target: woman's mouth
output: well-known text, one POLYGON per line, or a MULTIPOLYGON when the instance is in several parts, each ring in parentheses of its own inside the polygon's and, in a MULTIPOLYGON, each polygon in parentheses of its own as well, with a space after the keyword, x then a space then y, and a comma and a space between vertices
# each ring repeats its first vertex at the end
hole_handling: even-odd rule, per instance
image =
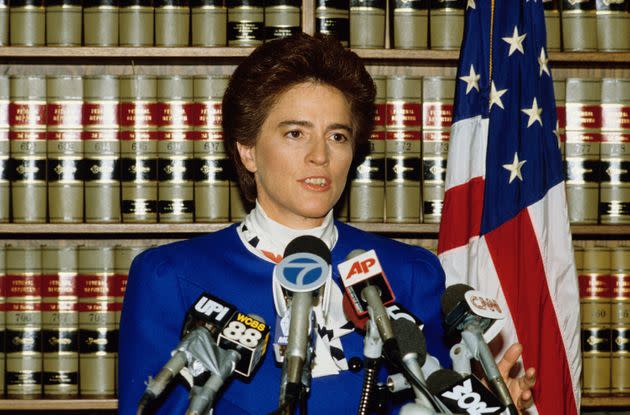
POLYGON ((309 177, 300 181, 309 189, 318 191, 327 190, 330 186, 330 180, 324 177, 309 177))

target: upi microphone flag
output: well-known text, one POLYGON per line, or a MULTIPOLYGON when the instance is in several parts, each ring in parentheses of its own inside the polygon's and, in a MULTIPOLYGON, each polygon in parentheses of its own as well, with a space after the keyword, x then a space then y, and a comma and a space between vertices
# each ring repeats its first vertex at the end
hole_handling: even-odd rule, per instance
POLYGON ((579 295, 567 209, 552 78, 547 52, 543 2, 539 0, 467 0, 465 29, 457 76, 454 115, 449 150, 445 198, 439 237, 438 253, 447 278, 447 284, 466 283, 494 298, 510 313, 501 334, 503 351, 515 341, 523 344, 522 367, 535 367, 538 377, 534 392, 535 406, 528 412, 546 415, 579 414, 581 361, 580 348, 579 295))

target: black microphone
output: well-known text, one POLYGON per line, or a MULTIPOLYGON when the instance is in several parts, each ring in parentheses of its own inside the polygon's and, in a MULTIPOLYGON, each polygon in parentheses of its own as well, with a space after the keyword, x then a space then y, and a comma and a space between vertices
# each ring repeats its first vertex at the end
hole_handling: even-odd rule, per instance
POLYGON ((296 238, 287 245, 282 260, 274 269, 274 277, 288 294, 290 319, 289 326, 289 333, 283 363, 283 378, 280 395, 280 401, 281 407, 288 402, 295 402, 302 397, 304 382, 303 382, 305 363, 309 360, 310 354, 308 349, 313 347, 310 334, 312 329, 311 324, 313 303, 315 299, 319 294, 319 290, 331 276, 331 256, 330 251, 323 241, 316 237, 308 235, 304 235, 296 238))
POLYGON ((487 344, 486 339, 491 339, 499 332, 505 322, 503 312, 497 301, 476 291, 465 283, 448 286, 441 300, 447 334, 452 335, 456 333, 461 333, 461 337, 473 357, 481 363, 487 378, 502 404, 513 414, 518 414, 513 402, 508 389, 498 369, 493 356, 487 344))
POLYGON ((500 414, 505 408, 495 396, 473 375, 464 376, 450 369, 441 369, 431 374, 427 379, 427 386, 430 392, 439 399, 448 409, 454 413, 464 413, 472 415, 487 415, 500 414))

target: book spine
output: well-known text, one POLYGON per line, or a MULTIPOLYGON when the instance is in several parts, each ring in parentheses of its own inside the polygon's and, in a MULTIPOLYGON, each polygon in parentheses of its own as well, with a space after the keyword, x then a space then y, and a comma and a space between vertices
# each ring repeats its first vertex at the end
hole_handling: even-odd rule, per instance
POLYGON ((395 76, 387 78, 386 158, 386 222, 407 223, 419 223, 421 216, 421 170, 420 166, 421 156, 422 96, 422 78, 395 76))
POLYGON ((78 301, 76 280, 78 267, 77 247, 57 245, 42 247, 42 266, 43 270, 42 283, 42 320, 43 342, 43 390, 45 398, 62 398, 69 399, 78 397, 79 367, 78 340, 78 301))
POLYGON ((120 78, 121 117, 119 121, 121 128, 120 138, 121 142, 121 210, 123 222, 141 222, 146 223, 157 222, 157 201, 158 197, 157 178, 157 142, 158 137, 157 126, 158 108, 156 100, 157 88, 156 78, 151 76, 131 76, 120 78))
POLYGON ((10 139, 9 141, 10 127, 9 111, 10 101, 10 87, 9 76, 0 76, 0 223, 4 223, 9 222, 10 218, 10 139))
POLYGON ((154 8, 151 0, 129 1, 124 0, 120 2, 119 15, 119 42, 120 46, 131 47, 144 47, 153 46, 154 42, 154 8))
POLYGON ((48 214, 50 222, 57 223, 79 223, 83 221, 83 201, 84 197, 82 172, 83 144, 81 139, 83 107, 83 83, 80 77, 64 77, 48 77, 47 82, 47 141, 48 167, 47 171, 48 187, 48 214))
POLYGON ((614 52, 625 52, 630 51, 630 0, 618 0, 614 1, 606 0, 596 0, 597 42, 597 47, 599 51, 614 52))
POLYGON ((546 27, 546 48, 547 52, 551 51, 556 52, 561 51, 561 30, 559 0, 543 0, 545 25, 546 27))
POLYGON ((4 244, 0 244, 0 397, 4 397, 5 393, 5 383, 6 361, 6 252, 4 244))
POLYGON ((602 138, 600 162, 601 162, 602 179, 599 206, 599 211, 601 223, 611 224, 630 223, 630 80, 605 78, 602 81, 602 138))
POLYGON ((385 32, 386 22, 385 18, 386 4, 386 0, 350 0, 350 10, 349 14, 350 20, 350 48, 385 48, 385 32))
POLYGON ((41 248, 30 245, 18 246, 7 246, 6 253, 6 274, 5 279, 7 300, 6 307, 6 389, 7 397, 11 399, 36 399, 41 397, 42 389, 42 381, 41 292, 41 248))
POLYGON ((10 44, 9 28, 10 14, 9 4, 8 0, 3 0, 5 1, 0 2, 0 46, 9 46, 10 44))
POLYGON ((264 10, 264 23, 265 21, 264 34, 265 40, 271 40, 290 36, 301 31, 300 17, 301 5, 301 1, 287 0, 267 0, 264 10))
POLYGON ((427 49, 428 45, 429 5, 429 0, 395 0, 393 3, 393 39, 394 47, 398 49, 427 49))
POLYGON ((599 80, 569 78, 566 82, 566 118, 567 122, 566 129, 567 142, 565 147, 567 172, 566 187, 570 223, 597 224, 598 218, 599 183, 601 179, 599 156, 601 144, 601 85, 599 80))
POLYGON ((81 46, 82 8, 81 0, 54 0, 46 2, 46 42, 47 46, 81 46))
POLYGON ((145 250, 148 246, 130 246, 116 245, 114 253, 115 257, 114 259, 113 294, 115 302, 114 308, 116 315, 116 329, 118 332, 121 315, 123 301, 127 285, 129 270, 135 257, 145 250))
POLYGON ((79 384, 80 395, 84 398, 112 398, 116 392, 115 373, 117 356, 116 305, 114 294, 114 248, 109 246, 81 246, 78 251, 78 286, 79 308, 79 369, 81 374, 79 384))
POLYGON ((155 46, 162 47, 184 47, 189 45, 190 17, 190 9, 187 0, 157 0, 154 2, 155 8, 155 46))
POLYGON ((191 38, 192 46, 202 47, 227 46, 227 9, 223 0, 201 0, 191 2, 191 38))
POLYGON ((341 44, 346 47, 349 45, 349 0, 317 0, 315 13, 316 23, 316 33, 319 33, 332 36, 338 39, 341 44))
POLYGON ((46 33, 45 28, 45 8, 43 0, 18 0, 10 2, 10 17, 9 21, 10 35, 10 44, 13 46, 44 46, 46 33))
POLYGON ((83 133, 84 155, 85 220, 89 223, 116 223, 121 221, 120 198, 120 148, 119 125, 119 82, 116 76, 103 76, 85 77, 84 82, 83 133))
POLYGON ((159 139, 158 144, 158 186, 159 192, 158 209, 159 221, 169 223, 189 223, 194 221, 194 202, 193 131, 191 121, 194 115, 193 104, 193 87, 192 78, 179 76, 159 77, 157 82, 159 139))
POLYGON ((387 79, 383 76, 373 76, 376 89, 374 128, 369 141, 369 151, 364 160, 356 166, 351 177, 349 218, 351 222, 377 222, 382 223, 384 219, 385 195, 385 150, 387 107, 386 101, 387 93, 387 79))
POLYGON ((612 325, 611 388, 613 394, 626 394, 630 392, 630 247, 616 246, 611 253, 612 287, 612 298, 611 313, 612 325))
POLYGON ((229 46, 240 46, 244 47, 257 46, 263 43, 264 39, 264 1, 260 0, 249 1, 245 0, 238 0, 229 3, 228 8, 227 41, 229 46))
POLYGON ((596 0, 585 0, 581 1, 567 0, 563 0, 562 5, 562 23, 563 45, 565 51, 596 51, 598 43, 597 36, 596 0))
POLYGON ((565 160, 566 140, 566 80, 558 80, 554 79, 553 82, 554 93, 556 104, 557 125, 554 130, 563 161, 565 160))
POLYGON ((464 12, 467 4, 465 0, 430 0, 430 48, 442 50, 459 50, 463 37, 464 17, 464 12))
POLYGON ((11 197, 13 222, 20 223, 46 223, 46 146, 46 81, 44 77, 32 76, 13 76, 10 81, 11 101, 9 105, 9 115, 10 129, 9 134, 11 158, 11 197))
POLYGON ((228 173, 229 169, 229 162, 225 150, 222 127, 222 98, 228 83, 228 77, 204 76, 194 78, 193 83, 194 98, 197 115, 193 118, 194 128, 194 145, 193 150, 195 171, 194 182, 195 222, 229 222, 229 210, 230 188, 228 173))
POLYGON ((583 267, 578 277, 580 290, 580 303, 582 334, 583 371, 583 393, 588 394, 608 394, 610 390, 610 375, 611 371, 610 362, 611 345, 610 338, 612 280, 610 273, 610 249, 603 247, 587 247, 584 252, 583 267))
POLYGON ((84 46, 118 46, 119 42, 119 8, 118 1, 114 0, 84 0, 83 16, 84 42, 84 46))
POLYGON ((440 223, 444 198, 448 150, 453 113, 455 82, 453 78, 437 77, 424 77, 423 82, 423 90, 422 165, 422 210, 424 223, 440 223))

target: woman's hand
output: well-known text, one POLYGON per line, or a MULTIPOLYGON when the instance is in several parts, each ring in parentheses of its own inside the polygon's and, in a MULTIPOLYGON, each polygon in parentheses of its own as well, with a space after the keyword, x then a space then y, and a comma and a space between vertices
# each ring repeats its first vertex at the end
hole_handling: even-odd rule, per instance
POLYGON ((509 373, 518 360, 522 352, 522 345, 515 343, 507 349, 501 360, 497 364, 499 371, 509 390, 511 397, 520 413, 533 405, 533 396, 532 389, 536 380, 536 372, 534 368, 528 368, 522 377, 514 378, 509 378, 509 373))

